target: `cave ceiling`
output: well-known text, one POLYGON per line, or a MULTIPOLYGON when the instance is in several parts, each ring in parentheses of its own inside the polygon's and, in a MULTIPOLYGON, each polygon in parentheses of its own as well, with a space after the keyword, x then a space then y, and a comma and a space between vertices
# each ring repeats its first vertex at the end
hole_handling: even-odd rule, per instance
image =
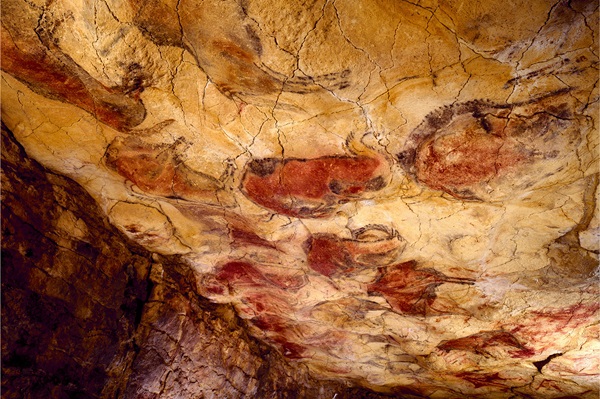
POLYGON ((195 278, 194 291, 213 302, 232 305, 251 335, 276 349, 293 364, 306 366, 316 378, 344 381, 383 392, 407 392, 424 397, 597 397, 600 360, 598 282, 599 225, 598 216, 598 4, 594 1, 439 1, 345 0, 276 1, 272 0, 32 1, 2 1, 2 120, 28 154, 48 169, 77 181, 93 197, 112 224, 133 241, 155 254, 178 256, 195 278))

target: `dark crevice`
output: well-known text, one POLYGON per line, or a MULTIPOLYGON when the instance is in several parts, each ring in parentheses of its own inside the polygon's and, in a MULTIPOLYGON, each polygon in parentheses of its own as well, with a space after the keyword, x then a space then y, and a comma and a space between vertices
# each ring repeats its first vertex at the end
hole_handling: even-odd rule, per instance
POLYGON ((562 353, 555 353, 550 355, 546 358, 546 359, 534 362, 533 361, 533 365, 537 368, 538 372, 542 372, 543 367, 548 364, 551 360, 564 354, 562 353))

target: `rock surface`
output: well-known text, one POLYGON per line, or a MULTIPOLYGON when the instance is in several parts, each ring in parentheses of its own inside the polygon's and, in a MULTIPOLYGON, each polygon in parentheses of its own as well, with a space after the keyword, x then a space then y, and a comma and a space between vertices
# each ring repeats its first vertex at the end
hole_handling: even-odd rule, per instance
POLYGON ((9 131, 2 128, 2 210, 3 218, 2 241, 2 391, 5 398, 167 398, 184 397, 246 398, 262 397, 293 398, 297 397, 380 398, 385 396, 363 389, 348 387, 342 383, 316 381, 303 367, 292 367, 277 351, 249 336, 230 305, 215 304, 197 295, 191 287, 194 277, 178 257, 152 254, 125 237, 112 226, 91 197, 74 181, 47 171, 28 157, 9 131))
MULTIPOLYGON (((214 359, 216 370, 226 357, 204 341, 188 339, 191 330, 231 331, 234 346, 256 338, 291 361, 278 363, 293 383, 318 390, 315 379, 334 381, 315 397, 333 397, 343 382, 388 394, 431 398, 598 397, 600 369, 598 261, 600 238, 598 215, 598 33, 598 3, 587 1, 486 1, 471 7, 460 1, 397 2, 388 0, 295 2, 166 0, 114 2, 61 0, 48 3, 11 0, 3 2, 2 41, 2 120, 29 154, 55 175, 67 176, 81 185, 121 234, 111 239, 117 264, 134 252, 141 262, 134 267, 140 286, 103 304, 124 314, 111 320, 104 309, 93 313, 93 325, 107 325, 112 342, 124 342, 135 332, 146 346, 113 348, 115 356, 128 357, 132 375, 119 393, 169 397, 202 379, 206 392, 221 389, 219 377, 225 373, 230 397, 241 397, 266 384, 251 366, 261 355, 239 349, 223 373, 201 375, 200 359, 214 359), (236 310, 211 325, 208 320, 226 305, 236 310), (118 308, 127 301, 146 303, 140 316, 134 305, 118 308), (227 325, 238 316, 244 329, 227 325), (124 317, 135 319, 119 327, 113 324, 124 317), (141 246, 131 250, 122 236, 141 246)), ((40 241, 51 226, 57 245, 68 236, 88 238, 91 229, 73 209, 36 230, 40 241)), ((128 279, 106 265, 91 263, 115 285, 128 279)), ((87 287, 82 261, 72 261, 72 278, 87 287)), ((19 276, 22 260, 4 274, 19 276)), ((82 331, 76 345, 93 346, 82 331)), ((58 280, 39 289, 61 291, 58 280)), ((101 361, 107 371, 112 358, 101 361)))

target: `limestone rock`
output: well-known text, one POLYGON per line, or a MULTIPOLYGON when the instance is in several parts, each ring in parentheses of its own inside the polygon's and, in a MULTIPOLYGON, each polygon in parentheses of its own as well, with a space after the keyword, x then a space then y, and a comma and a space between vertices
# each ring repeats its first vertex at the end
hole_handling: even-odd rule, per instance
MULTIPOLYGON (((434 0, 413 3, 386 0, 285 2, 269 0, 54 1, 49 3, 8 0, 3 3, 2 42, 2 120, 28 154, 54 173, 74 179, 97 203, 101 211, 121 233, 161 259, 178 258, 145 266, 154 287, 138 328, 142 342, 122 394, 169 397, 193 383, 179 357, 195 368, 202 357, 215 361, 204 376, 208 393, 227 388, 232 398, 260 392, 261 381, 245 363, 259 361, 237 350, 231 364, 216 348, 199 341, 184 341, 190 331, 206 328, 203 313, 213 306, 231 306, 248 334, 289 359, 289 369, 309 370, 312 378, 331 381, 332 393, 343 383, 391 395, 438 398, 596 397, 599 391, 598 212, 598 4, 588 1, 466 2, 434 0), (222 373, 226 373, 228 388, 219 386, 222 373)), ((57 245, 67 236, 87 240, 91 228, 76 211, 66 209, 50 223, 57 245)), ((214 326, 214 335, 242 330, 214 326)), ((60 291, 58 281, 45 288, 60 291)))

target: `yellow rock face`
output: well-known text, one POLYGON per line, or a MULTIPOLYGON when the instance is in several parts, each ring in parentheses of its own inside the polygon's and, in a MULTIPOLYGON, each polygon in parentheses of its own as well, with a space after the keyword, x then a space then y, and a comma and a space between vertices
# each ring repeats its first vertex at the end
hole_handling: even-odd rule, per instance
MULTIPOLYGON (((162 254, 181 254, 199 281, 198 293, 217 302, 233 304, 255 336, 273 345, 292 361, 306 364, 319 378, 342 379, 381 391, 435 398, 459 396, 494 398, 566 396, 593 397, 598 394, 598 336, 588 331, 598 319, 597 281, 598 259, 598 7, 593 1, 397 2, 392 0, 281 2, 271 0, 225 1, 169 0, 116 2, 55 1, 48 4, 10 0, 3 2, 2 43, 2 119, 31 156, 49 168, 75 179, 87 189, 118 228, 146 248, 162 254)), ((77 221, 65 214, 63 228, 77 227, 77 221)))

